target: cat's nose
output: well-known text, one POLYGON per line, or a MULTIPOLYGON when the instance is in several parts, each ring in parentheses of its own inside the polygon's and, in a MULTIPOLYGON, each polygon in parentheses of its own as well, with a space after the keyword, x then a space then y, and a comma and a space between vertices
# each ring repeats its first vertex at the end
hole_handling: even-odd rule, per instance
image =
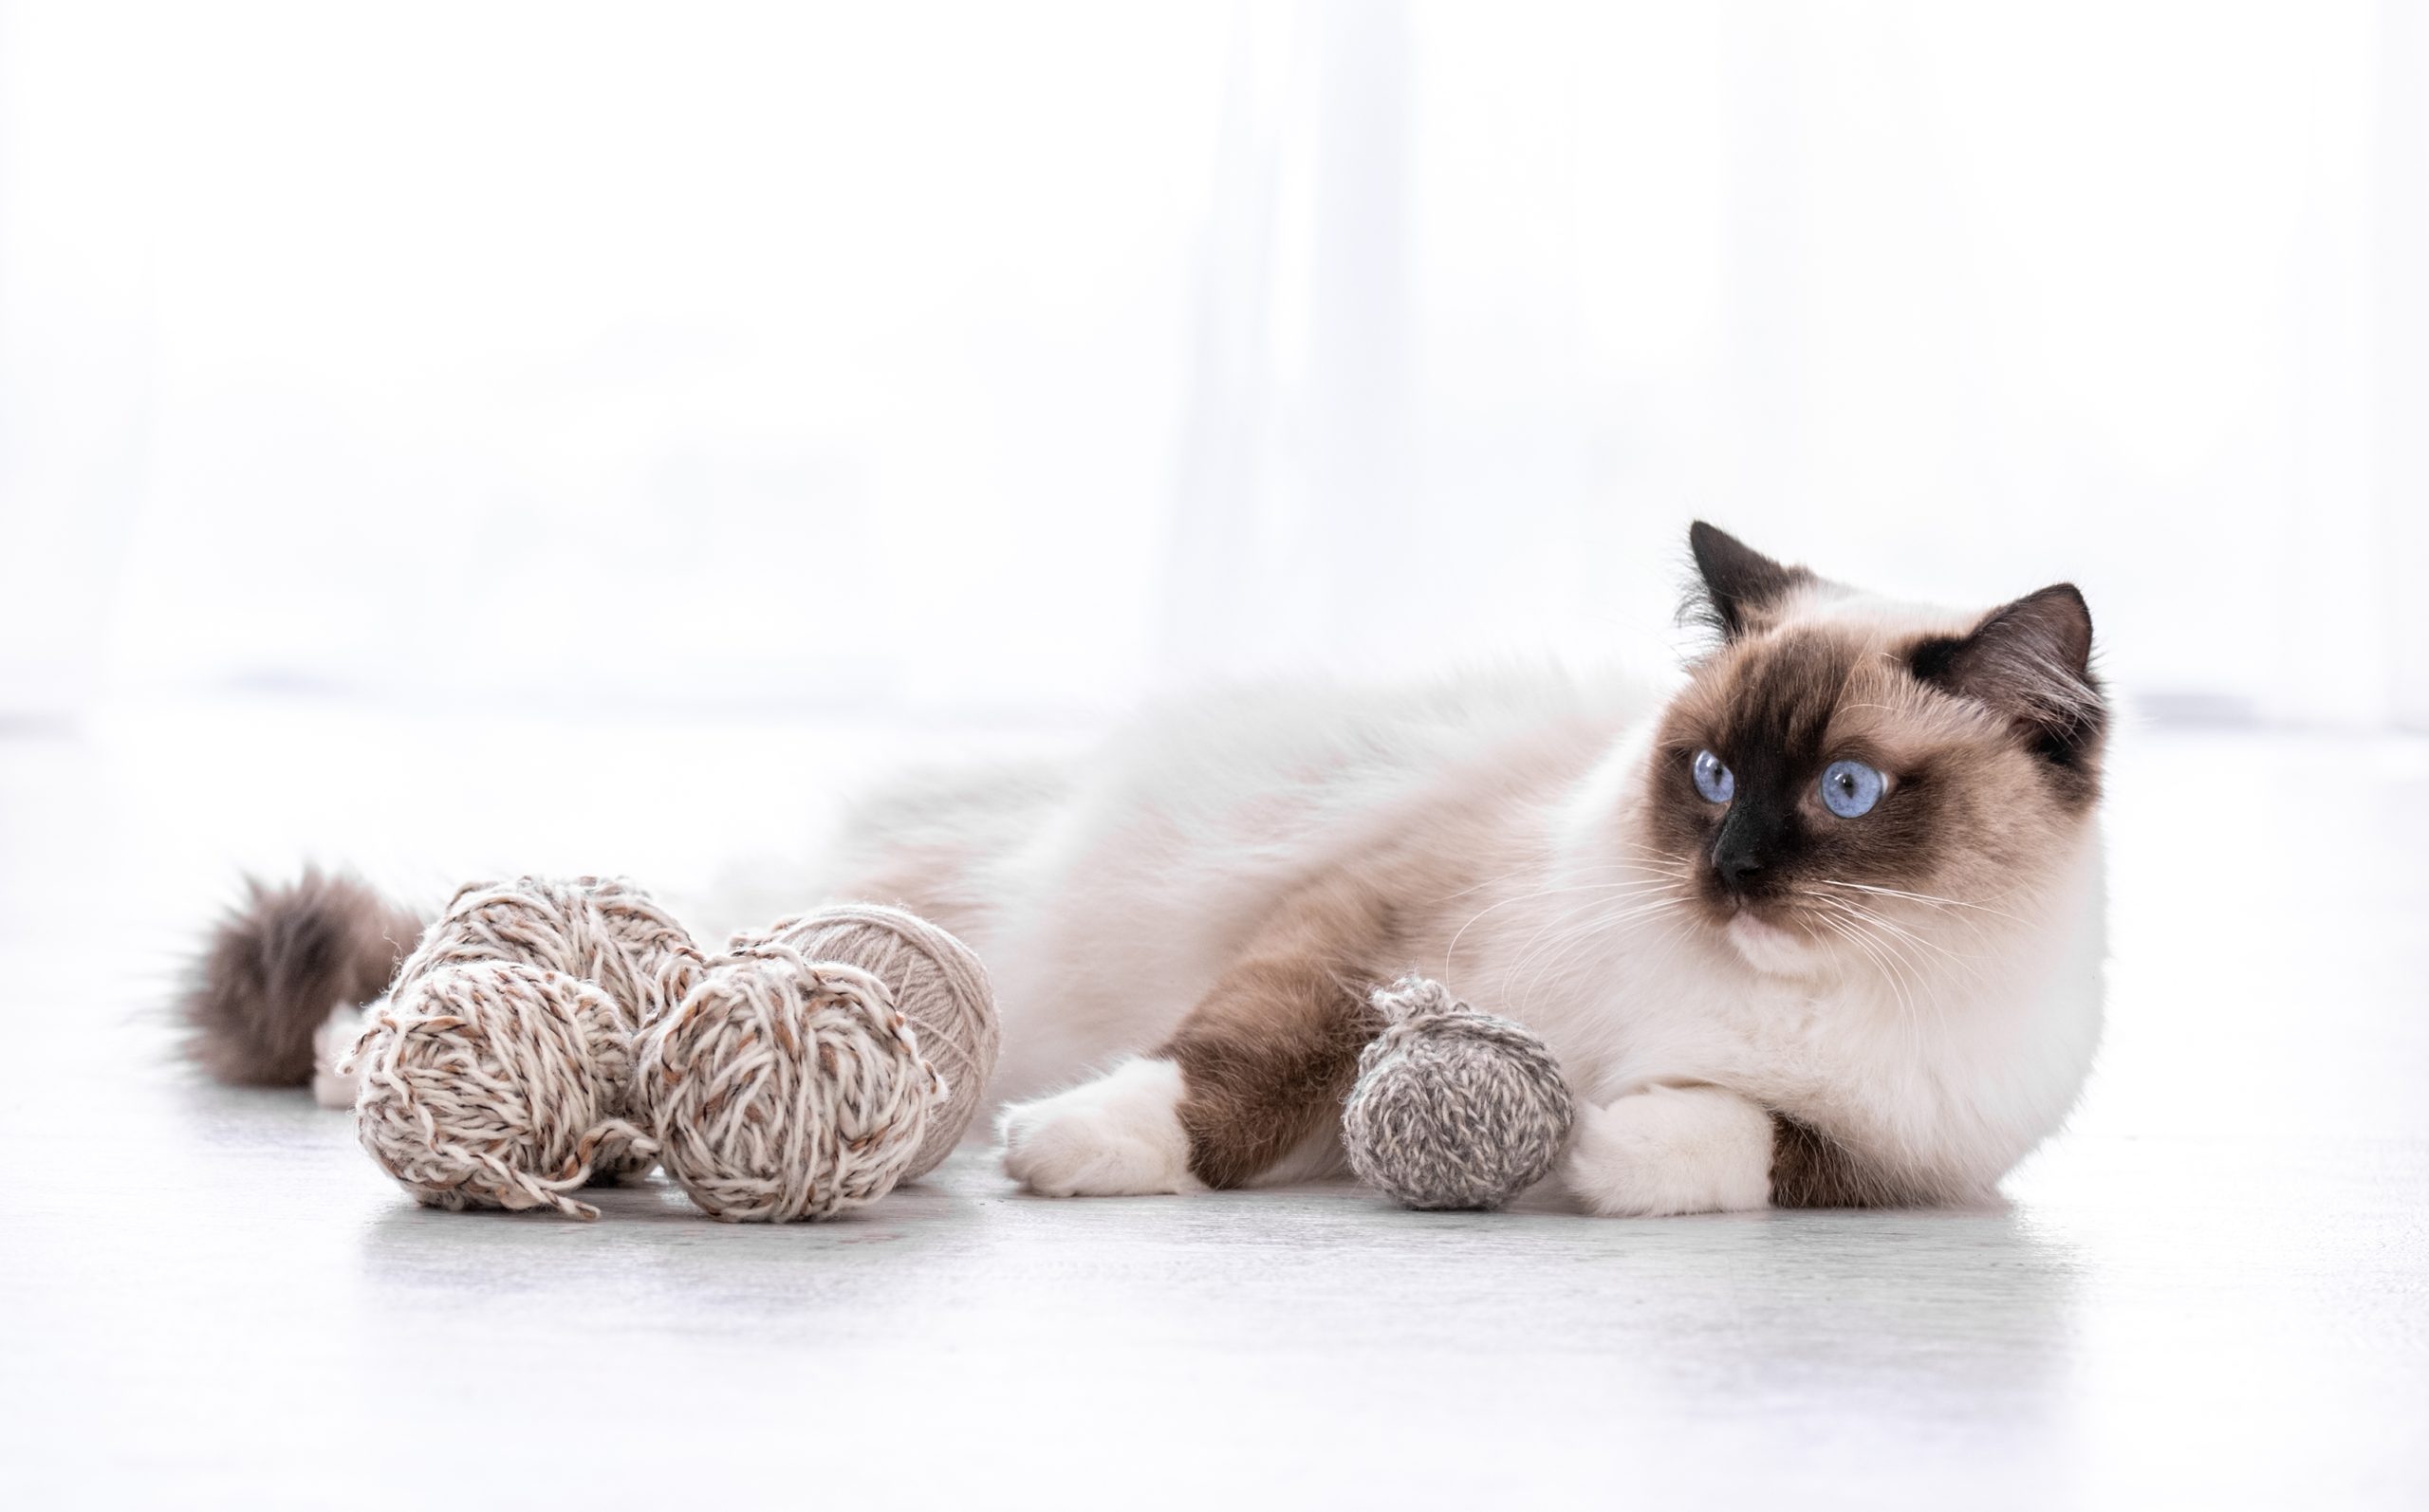
POLYGON ((1742 810, 1733 810, 1723 822, 1711 853, 1711 864, 1720 884, 1734 894, 1747 891, 1763 866, 1767 829, 1755 818, 1742 810))
POLYGON ((1726 854, 1715 857, 1715 867, 1724 884, 1734 890, 1743 887, 1749 878, 1761 870, 1762 862, 1751 853, 1742 852, 1734 855, 1726 854))

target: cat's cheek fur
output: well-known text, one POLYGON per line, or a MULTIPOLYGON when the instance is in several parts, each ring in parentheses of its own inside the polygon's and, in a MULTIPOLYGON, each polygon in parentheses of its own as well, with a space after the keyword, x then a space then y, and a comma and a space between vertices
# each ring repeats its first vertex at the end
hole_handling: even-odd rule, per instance
POLYGON ((1186 1089, 1181 1068, 1172 1060, 1141 1057, 1126 1060, 1103 1076, 1063 1093, 1006 1107, 997 1121, 1004 1171, 1030 1190, 1046 1196, 1121 1196, 1191 1192, 1206 1189, 1190 1170, 1190 1142, 1177 1113, 1186 1089))
POLYGON ((1639 1217, 1758 1209, 1770 1204, 1773 1129, 1771 1115, 1737 1095, 1714 1086, 1656 1086, 1617 1098, 1606 1107, 1583 1106, 1565 1171, 1566 1185, 1584 1207, 1600 1215, 1639 1217))

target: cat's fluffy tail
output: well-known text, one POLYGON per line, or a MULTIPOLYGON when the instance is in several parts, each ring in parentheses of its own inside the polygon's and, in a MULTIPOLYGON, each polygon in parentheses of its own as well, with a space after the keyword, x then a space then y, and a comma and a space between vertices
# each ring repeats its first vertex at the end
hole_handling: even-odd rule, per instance
POLYGON ((314 1080, 314 1036, 340 1005, 358 1007, 379 997, 427 925, 425 918, 354 877, 307 868, 294 883, 277 887, 248 876, 245 895, 215 926, 193 962, 177 1008, 188 1029, 187 1051, 212 1077, 236 1084, 303 1086, 314 1080))

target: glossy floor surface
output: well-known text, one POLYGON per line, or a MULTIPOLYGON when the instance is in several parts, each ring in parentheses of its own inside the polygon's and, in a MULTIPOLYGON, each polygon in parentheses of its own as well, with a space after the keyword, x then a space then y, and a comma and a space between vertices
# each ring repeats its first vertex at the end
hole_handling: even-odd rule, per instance
POLYGON ((1599 1221, 1559 1214, 1411 1215, 1351 1189, 1061 1203, 1015 1195, 978 1150, 846 1222, 768 1230, 705 1222, 662 1183, 609 1195, 600 1223, 417 1210, 306 1097, 200 1085, 176 1067, 160 1014, 178 954, 239 867, 343 857, 404 886, 517 869, 627 870, 679 900, 786 899, 773 857, 811 843, 831 794, 862 774, 946 743, 918 733, 708 723, 675 731, 482 713, 415 723, 269 704, 111 714, 74 730, 0 734, 0 1023, 10 1067, 0 1107, 0 1506, 2429 1506, 2429 744, 2140 732, 2118 754, 2111 820, 2116 954, 2108 1047, 2076 1126, 2012 1180, 2007 1210, 1599 1221))

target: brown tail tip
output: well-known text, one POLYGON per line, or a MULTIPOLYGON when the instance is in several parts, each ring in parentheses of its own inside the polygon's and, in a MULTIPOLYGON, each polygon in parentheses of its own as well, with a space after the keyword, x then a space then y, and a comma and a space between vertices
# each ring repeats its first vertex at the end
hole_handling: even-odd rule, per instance
POLYGON ((380 995, 426 926, 424 919, 352 876, 307 868, 294 883, 274 887, 248 876, 245 896, 215 926, 193 962, 177 1008, 188 1028, 187 1051, 212 1077, 235 1084, 303 1086, 313 1077, 313 1035, 337 1003, 366 1004, 380 995))

